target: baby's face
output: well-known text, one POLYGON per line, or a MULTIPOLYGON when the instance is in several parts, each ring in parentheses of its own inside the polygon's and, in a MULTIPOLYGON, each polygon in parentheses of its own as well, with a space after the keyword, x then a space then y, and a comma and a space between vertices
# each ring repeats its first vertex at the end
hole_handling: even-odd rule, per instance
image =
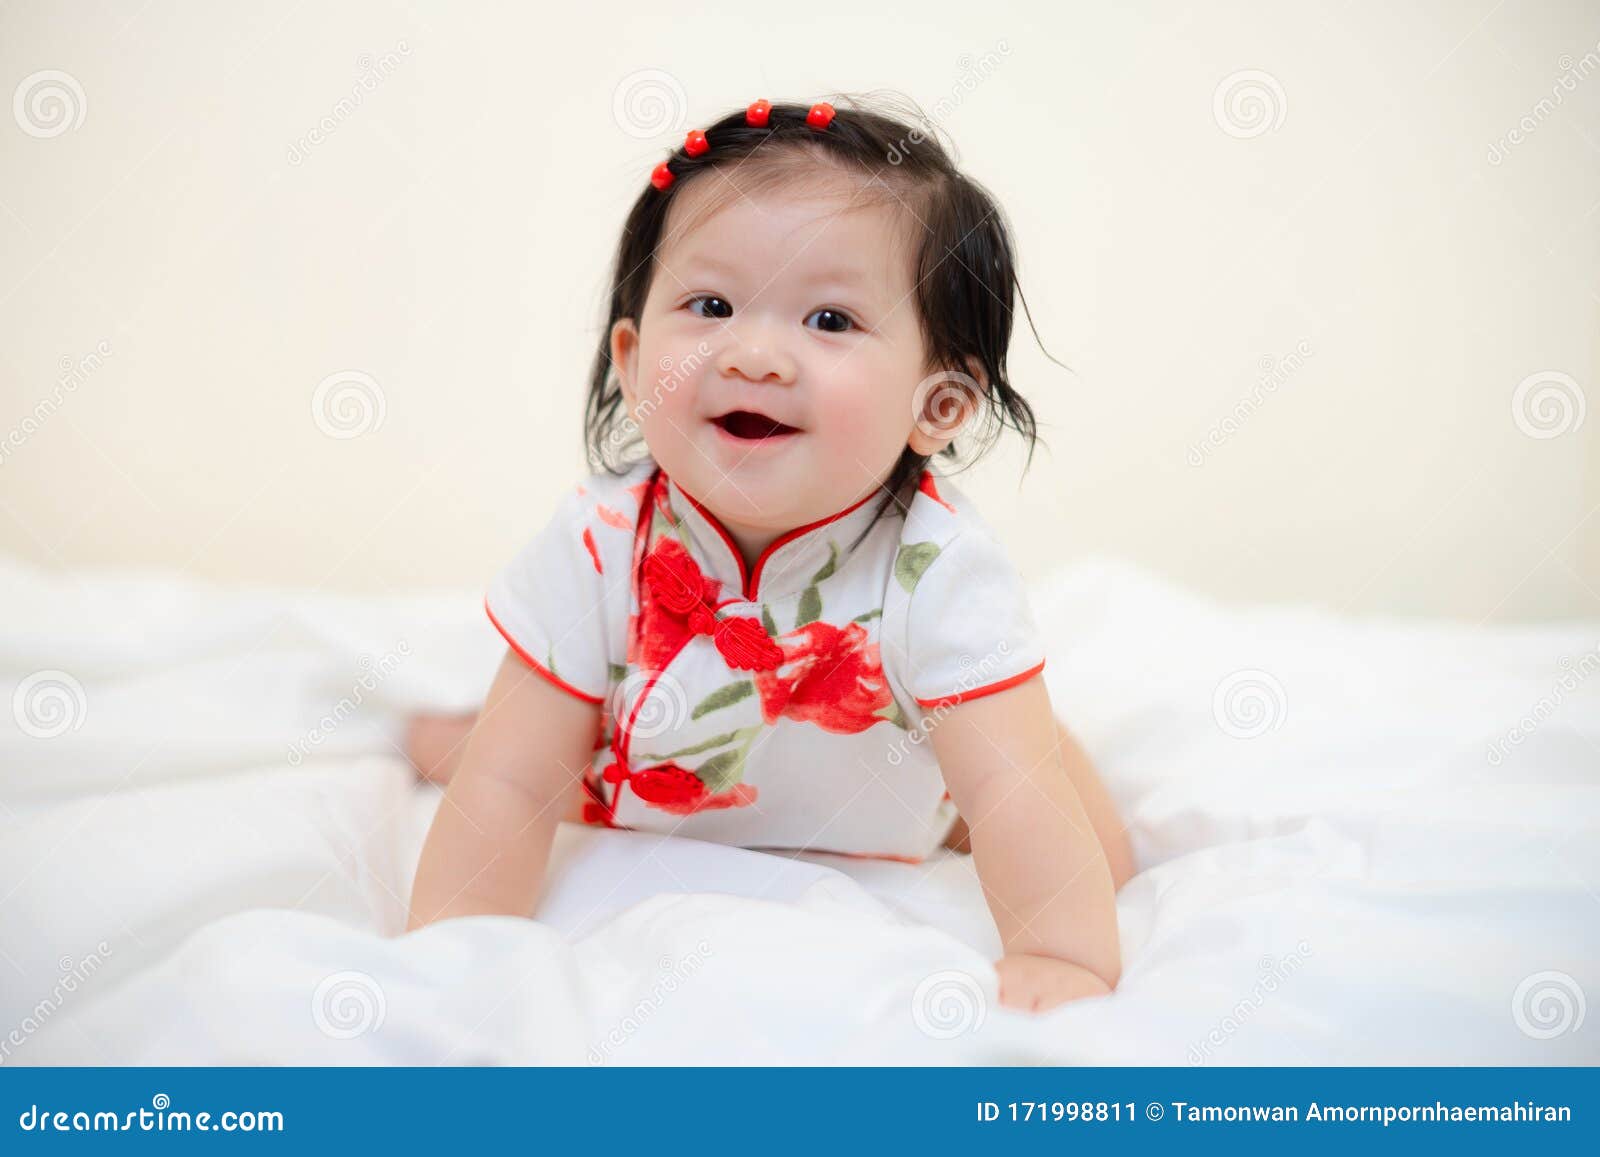
POLYGON ((712 177, 696 182, 672 207, 641 322, 619 321, 612 334, 612 350, 629 407, 655 460, 689 493, 707 505, 747 548, 791 528, 833 514, 874 491, 909 442, 920 453, 932 453, 949 439, 931 440, 915 422, 914 399, 927 371, 914 298, 904 210, 829 190, 802 195, 782 190, 733 199, 693 228, 682 230, 724 182, 712 177), (754 414, 785 426, 772 435, 754 414))

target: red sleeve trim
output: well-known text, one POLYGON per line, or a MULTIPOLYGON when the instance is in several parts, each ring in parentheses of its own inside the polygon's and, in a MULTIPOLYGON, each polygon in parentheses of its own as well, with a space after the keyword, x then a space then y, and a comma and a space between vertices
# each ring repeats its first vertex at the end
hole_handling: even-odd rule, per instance
POLYGON ((926 708, 954 705, 983 697, 1015 686, 1037 675, 1045 667, 1042 659, 1038 664, 1026 671, 999 681, 944 697, 920 698, 915 699, 919 706, 926 708))
POLYGON ((532 657, 511 635, 495 616, 485 598, 484 609, 490 620, 512 649, 529 667, 559 688, 587 703, 599 705, 604 703, 604 697, 591 695, 565 681, 532 657))

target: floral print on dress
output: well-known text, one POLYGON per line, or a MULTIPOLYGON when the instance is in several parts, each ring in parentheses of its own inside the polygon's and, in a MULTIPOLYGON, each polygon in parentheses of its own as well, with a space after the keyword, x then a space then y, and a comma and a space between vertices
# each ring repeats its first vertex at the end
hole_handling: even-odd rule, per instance
POLYGON ((915 860, 939 843, 955 812, 932 752, 904 737, 912 707, 944 695, 982 693, 1037 670, 1041 656, 1020 580, 999 547, 949 482, 925 471, 905 512, 879 521, 868 500, 779 536, 752 561, 711 512, 652 462, 642 462, 623 479, 603 474, 584 481, 492 586, 485 601, 492 621, 522 658, 567 691, 600 706, 599 723, 582 781, 587 822, 662 833, 678 832, 748 847, 796 848, 915 860))
MULTIPOLYGON (((724 595, 724 584, 702 571, 667 500, 666 475, 661 472, 639 496, 650 523, 635 579, 638 610, 629 623, 627 663, 644 671, 665 671, 697 634, 708 634, 733 675, 746 670, 750 675, 722 686, 694 706, 693 719, 757 694, 766 726, 783 717, 839 734, 855 734, 885 721, 905 726, 893 698, 877 647, 864 623, 882 611, 877 608, 840 625, 824 620, 820 584, 833 573, 840 552, 830 541, 830 557, 800 595, 795 629, 780 635, 768 607, 762 605, 760 618, 718 612, 741 599, 724 595)), ((740 732, 717 738, 724 742, 740 739, 692 770, 669 760, 631 769, 620 755, 606 768, 603 778, 620 786, 625 781, 642 802, 675 815, 755 803, 756 787, 738 782, 752 736, 740 732)), ((698 746, 696 754, 718 743, 698 746)))
POLYGON ((893 698, 880 661, 878 644, 871 641, 862 623, 850 622, 841 627, 817 619, 776 640, 784 653, 784 662, 777 670, 757 672, 754 679, 761 698, 763 717, 769 725, 781 716, 816 725, 827 731, 844 734, 858 733, 886 720, 879 712, 893 705, 893 698))

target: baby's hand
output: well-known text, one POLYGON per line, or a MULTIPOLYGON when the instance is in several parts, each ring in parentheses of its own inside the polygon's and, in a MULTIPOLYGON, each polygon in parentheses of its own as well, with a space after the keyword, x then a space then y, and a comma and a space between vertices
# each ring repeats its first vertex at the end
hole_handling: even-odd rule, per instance
POLYGON ((1004 955, 995 965, 999 980, 999 994, 1001 1005, 1027 1011, 1040 1012, 1073 1000, 1108 995, 1113 991, 1099 976, 1080 965, 1054 957, 1022 953, 1004 955))

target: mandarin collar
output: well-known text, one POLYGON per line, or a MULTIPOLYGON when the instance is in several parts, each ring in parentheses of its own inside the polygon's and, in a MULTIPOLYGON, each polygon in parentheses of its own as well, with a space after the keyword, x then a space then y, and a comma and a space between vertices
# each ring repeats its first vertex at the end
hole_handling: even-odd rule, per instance
POLYGON ((881 491, 876 489, 847 508, 781 534, 760 554, 753 567, 747 567, 740 549, 714 514, 663 471, 667 484, 667 502, 674 516, 688 533, 702 570, 723 584, 723 597, 753 601, 769 601, 795 595, 837 573, 854 549, 854 545, 875 516, 881 491))

